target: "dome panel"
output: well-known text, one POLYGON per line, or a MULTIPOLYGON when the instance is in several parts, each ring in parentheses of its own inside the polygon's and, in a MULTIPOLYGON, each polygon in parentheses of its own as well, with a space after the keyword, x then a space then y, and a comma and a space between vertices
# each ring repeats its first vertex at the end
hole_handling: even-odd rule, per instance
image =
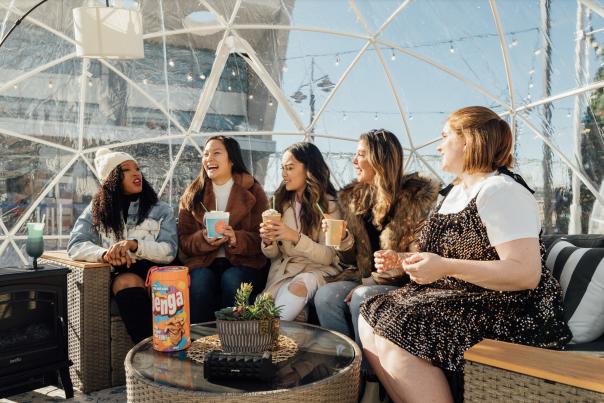
MULTIPOLYGON (((435 72, 431 63, 441 66, 467 81, 481 87, 493 96, 509 104, 509 95, 499 37, 491 10, 487 2, 469 2, 463 7, 440 7, 441 1, 423 1, 421 2, 411 2, 384 30, 379 38, 380 44, 389 58, 399 58, 401 54, 417 55, 417 59, 424 59, 425 69, 431 69, 425 74, 431 77, 435 72)), ((503 27, 505 33, 508 27, 503 27)), ((410 71, 423 71, 419 69, 410 71)))
POLYGON ((83 143, 85 147, 92 147, 147 138, 153 138, 169 134, 173 132, 177 134, 183 132, 178 129, 179 123, 170 113, 166 105, 167 91, 163 74, 156 70, 147 78, 147 66, 154 61, 150 59, 143 59, 147 62, 129 61, 100 61, 92 60, 86 74, 85 85, 86 106, 83 130, 83 143))
MULTIPOLYGON (((84 160, 80 158, 74 162, 72 166, 67 169, 63 176, 59 178, 53 188, 39 203, 28 222, 40 222, 44 218, 45 228, 44 226, 45 246, 46 250, 52 250, 46 244, 46 239, 54 241, 55 249, 66 249, 70 233, 76 220, 88 205, 99 188, 98 179, 84 160)), ((27 227, 25 222, 16 232, 17 236, 27 237, 27 227)), ((93 160, 89 159, 90 164, 93 164, 93 160)))
MULTIPOLYGON (((386 59, 386 64, 390 72, 394 86, 397 90, 402 103, 406 106, 413 147, 419 147, 438 138, 445 122, 450 113, 462 107, 472 105, 483 105, 491 108, 498 112, 506 111, 495 100, 485 95, 484 88, 480 86, 480 82, 474 82, 468 83, 449 73, 415 58, 406 55, 402 55, 394 60, 386 59)), ((410 148, 410 142, 406 138, 404 144, 410 148)))
POLYGON ((269 26, 274 26, 279 28, 289 26, 296 30, 313 28, 321 30, 334 31, 344 34, 366 36, 367 34, 348 0, 331 0, 327 1, 313 0, 298 1, 292 0, 243 0, 235 20, 235 28, 240 29, 247 26, 258 24, 269 26))
POLYGON ((61 149, 11 136, 0 134, 0 194, 2 198, 0 205, 2 220, 8 230, 13 232, 16 226, 21 227, 20 221, 25 222, 33 218, 39 221, 44 214, 49 195, 53 195, 58 184, 57 175, 73 161, 74 154, 61 149), (44 193, 45 197, 34 206, 34 202, 44 193))
MULTIPOLYGON (((352 152, 356 149, 356 141, 362 133, 372 129, 384 128, 393 132, 402 143, 408 135, 398 105, 397 100, 384 72, 384 67, 376 53, 375 48, 369 47, 354 66, 339 88, 334 88, 334 93, 328 103, 317 110, 316 121, 314 128, 317 134, 329 134, 341 138, 349 138, 354 141, 349 148, 341 151, 352 152)), ((405 103, 401 104, 404 112, 406 107, 405 103)))
MULTIPOLYGON (((188 140, 176 147, 173 145, 172 153, 164 148, 170 146, 165 144, 156 146, 164 149, 162 155, 170 156, 165 163, 164 169, 160 172, 156 170, 150 170, 148 164, 143 171, 145 176, 152 184, 154 188, 159 195, 161 200, 171 205, 177 216, 178 212, 180 199, 188 185, 196 178, 201 168, 201 156, 198 150, 188 140), (167 175, 173 164, 174 167, 171 175, 167 175), (163 186, 163 192, 159 193, 163 186)), ((148 162, 155 163, 152 160, 148 162)))
POLYGON ((0 130, 19 133, 63 146, 75 149, 78 147, 80 108, 79 96, 80 92, 80 77, 82 70, 82 63, 80 59, 73 58, 40 72, 8 88, 4 87, 7 91, 0 95, 0 130))
MULTIPOLYGON (((292 109, 297 111, 298 119, 304 127, 309 127, 311 120, 311 88, 314 101, 314 110, 318 111, 352 62, 367 42, 363 40, 315 32, 289 31, 289 33, 273 30, 247 30, 238 30, 238 34, 251 45, 257 43, 254 48, 265 69, 279 86, 292 109)), ((288 122, 282 123, 282 118, 293 120, 285 111, 280 112, 284 106, 280 105, 275 124, 275 130, 283 131, 300 130, 295 121, 293 127, 288 122)))

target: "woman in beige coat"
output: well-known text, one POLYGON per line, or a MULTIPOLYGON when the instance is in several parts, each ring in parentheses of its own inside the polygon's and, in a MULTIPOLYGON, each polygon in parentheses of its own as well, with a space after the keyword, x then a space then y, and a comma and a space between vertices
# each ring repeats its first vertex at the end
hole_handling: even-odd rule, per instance
POLYGON ((301 142, 293 145, 286 150, 282 158, 283 181, 275 193, 275 207, 282 215, 281 221, 272 220, 261 224, 262 251, 272 262, 265 291, 269 293, 275 298, 277 306, 282 306, 281 320, 305 319, 307 302, 313 298, 318 288, 326 283, 325 278, 339 274, 338 258, 333 247, 325 245, 325 236, 321 228, 322 217, 317 205, 334 219, 341 216, 336 200, 336 192, 330 181, 330 171, 318 148, 311 143, 301 142))

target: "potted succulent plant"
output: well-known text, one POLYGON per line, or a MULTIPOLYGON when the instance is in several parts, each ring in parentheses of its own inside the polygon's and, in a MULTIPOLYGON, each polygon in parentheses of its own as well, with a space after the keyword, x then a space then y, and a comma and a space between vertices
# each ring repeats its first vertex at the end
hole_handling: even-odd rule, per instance
POLYGON ((229 352, 259 352, 273 350, 279 337, 279 320, 281 308, 276 306, 273 297, 266 293, 258 295, 253 305, 248 304, 253 287, 250 283, 242 283, 235 295, 235 307, 228 307, 215 312, 217 323, 218 334, 224 351, 229 352))

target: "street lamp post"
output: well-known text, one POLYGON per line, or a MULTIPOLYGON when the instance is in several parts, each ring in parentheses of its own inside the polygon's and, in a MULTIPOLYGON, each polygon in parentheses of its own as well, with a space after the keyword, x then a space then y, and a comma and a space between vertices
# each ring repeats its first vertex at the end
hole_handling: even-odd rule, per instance
MULTIPOLYGON (((309 98, 309 106, 310 112, 309 127, 312 123, 315 116, 315 103, 316 99, 315 92, 315 86, 322 91, 328 93, 336 86, 329 78, 330 77, 326 74, 315 79, 314 74, 315 63, 314 56, 311 60, 311 64, 310 81, 302 84, 300 86, 296 92, 290 96, 297 103, 302 103, 305 99, 309 98), (304 94, 301 89, 308 87, 309 91, 309 95, 304 94)), ((314 125, 311 129, 311 133, 314 133, 314 125)))

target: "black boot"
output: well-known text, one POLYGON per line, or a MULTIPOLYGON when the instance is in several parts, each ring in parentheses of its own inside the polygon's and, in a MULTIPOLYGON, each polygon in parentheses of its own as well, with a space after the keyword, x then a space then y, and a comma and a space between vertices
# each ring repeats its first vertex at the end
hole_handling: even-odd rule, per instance
POLYGON ((131 288, 126 288, 118 292, 114 297, 119 309, 121 317, 130 336, 133 342, 137 343, 152 335, 152 321, 151 302, 146 290, 141 287, 135 287, 131 288))

